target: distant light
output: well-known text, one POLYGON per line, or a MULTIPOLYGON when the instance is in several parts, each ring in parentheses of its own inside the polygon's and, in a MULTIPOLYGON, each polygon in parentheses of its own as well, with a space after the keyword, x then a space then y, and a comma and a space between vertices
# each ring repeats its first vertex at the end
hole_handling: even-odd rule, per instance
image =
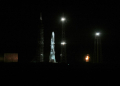
POLYGON ((68 65, 69 65, 69 64, 68 63, 68 65))
POLYGON ((101 34, 98 32, 97 31, 96 36, 99 36, 101 34))
POLYGON ((65 42, 61 42, 62 46, 63 45, 67 44, 65 42))
POLYGON ((89 62, 89 58, 90 58, 88 54, 85 58, 86 62, 89 62))
POLYGON ((88 57, 85 59, 88 60, 88 57))
POLYGON ((65 21, 65 18, 61 18, 61 21, 65 21))

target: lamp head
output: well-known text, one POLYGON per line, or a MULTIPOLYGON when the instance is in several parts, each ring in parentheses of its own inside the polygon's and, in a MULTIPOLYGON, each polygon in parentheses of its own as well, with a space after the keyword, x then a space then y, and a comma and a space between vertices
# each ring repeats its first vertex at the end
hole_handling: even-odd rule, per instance
POLYGON ((61 21, 65 21, 66 20, 63 16, 61 19, 61 21))
POLYGON ((97 31, 95 35, 98 36, 101 34, 98 32, 97 31))

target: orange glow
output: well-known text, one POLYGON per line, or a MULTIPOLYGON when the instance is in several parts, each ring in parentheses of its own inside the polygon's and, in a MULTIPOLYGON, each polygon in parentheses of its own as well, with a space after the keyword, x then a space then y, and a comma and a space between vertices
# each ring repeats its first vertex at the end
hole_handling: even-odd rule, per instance
POLYGON ((88 60, 88 56, 87 55, 86 60, 88 60))
POLYGON ((4 62, 18 62, 18 53, 4 53, 4 62))
POLYGON ((90 58, 88 54, 85 58, 85 61, 88 62, 89 62, 89 58, 90 58))

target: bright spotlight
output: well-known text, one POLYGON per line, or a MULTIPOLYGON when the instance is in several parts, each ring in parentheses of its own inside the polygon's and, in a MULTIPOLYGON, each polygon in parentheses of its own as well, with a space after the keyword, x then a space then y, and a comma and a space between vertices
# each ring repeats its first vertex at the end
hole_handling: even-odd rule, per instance
POLYGON ((97 31, 96 36, 99 36, 101 34, 98 32, 97 31))
POLYGON ((61 18, 61 21, 65 21, 65 18, 61 18))
POLYGON ((67 44, 65 42, 61 42, 62 46, 63 45, 67 44))

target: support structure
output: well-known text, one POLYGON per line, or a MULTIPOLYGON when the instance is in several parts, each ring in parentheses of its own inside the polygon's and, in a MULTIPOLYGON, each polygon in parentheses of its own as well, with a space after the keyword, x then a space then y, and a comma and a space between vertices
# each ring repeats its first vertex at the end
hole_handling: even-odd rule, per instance
POLYGON ((54 32, 52 32, 51 43, 51 47, 49 59, 49 62, 56 63, 55 54, 55 36, 54 32))
POLYGON ((66 52, 66 45, 65 32, 65 26, 64 28, 65 24, 64 26, 65 22, 66 19, 64 17, 64 13, 63 16, 61 20, 62 22, 62 34, 61 47, 61 53, 60 57, 61 55, 60 62, 61 63, 67 63, 66 52))
POLYGON ((37 54, 36 59, 35 58, 34 62, 44 62, 44 29, 42 21, 42 13, 40 13, 40 23, 38 33, 38 37, 37 50, 36 48, 37 52, 36 50, 37 54))
POLYGON ((40 32, 40 62, 44 62, 44 28, 42 22, 42 14, 40 14, 41 25, 40 32))
POLYGON ((96 33, 95 35, 94 46, 94 54, 93 63, 102 63, 102 55, 101 44, 101 40, 100 33, 96 33))

